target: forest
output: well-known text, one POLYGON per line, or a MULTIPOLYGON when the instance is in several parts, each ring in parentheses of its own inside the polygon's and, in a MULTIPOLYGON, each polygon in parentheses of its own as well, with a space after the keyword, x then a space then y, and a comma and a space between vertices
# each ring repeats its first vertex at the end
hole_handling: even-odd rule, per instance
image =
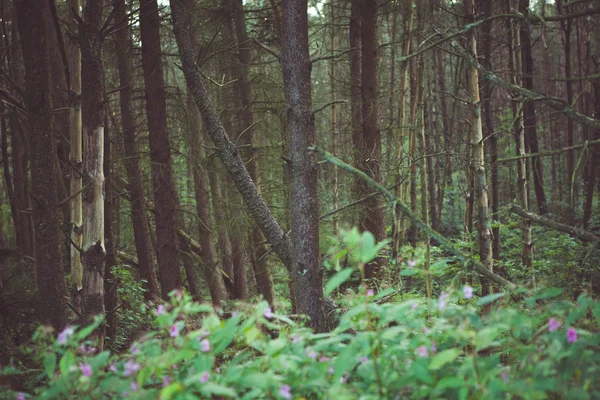
POLYGON ((0 397, 8 399, 483 399, 600 399, 600 0, 0 0, 0 150, 0 397))

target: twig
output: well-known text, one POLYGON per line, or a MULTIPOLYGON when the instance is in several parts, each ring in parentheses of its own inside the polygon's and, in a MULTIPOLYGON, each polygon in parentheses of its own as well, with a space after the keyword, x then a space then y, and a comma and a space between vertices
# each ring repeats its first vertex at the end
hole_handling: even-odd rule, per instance
POLYGON ((282 60, 282 59, 281 55, 269 47, 258 40, 256 39, 253 41, 270 54, 277 58, 280 63, 282 60))

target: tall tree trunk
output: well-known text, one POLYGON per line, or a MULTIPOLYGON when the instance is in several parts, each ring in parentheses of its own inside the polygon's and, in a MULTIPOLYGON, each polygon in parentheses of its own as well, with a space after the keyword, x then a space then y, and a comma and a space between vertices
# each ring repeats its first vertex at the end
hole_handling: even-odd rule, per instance
MULTIPOLYGON (((488 146, 488 152, 490 159, 491 181, 491 202, 492 220, 498 218, 499 208, 499 178, 497 161, 498 157, 498 153, 497 138, 494 132, 494 121, 492 104, 492 98, 494 85, 489 81, 485 81, 481 79, 481 92, 485 131, 484 136, 488 146)), ((493 21, 482 25, 481 33, 483 37, 481 41, 483 50, 483 54, 482 63, 488 70, 492 70, 492 33, 493 21)), ((497 226, 492 228, 492 249, 493 259, 500 259, 500 228, 497 226)), ((493 14, 493 1, 484 1, 481 19, 490 18, 493 14)))
MULTIPOLYGON (((253 94, 249 76, 249 69, 251 62, 251 52, 248 44, 250 40, 247 33, 242 0, 233 0, 233 15, 235 34, 237 40, 239 65, 237 69, 237 89, 241 107, 238 112, 238 120, 241 124, 239 143, 244 146, 242 152, 242 157, 246 162, 249 173, 260 193, 260 184, 257 154, 254 148, 254 133, 253 94)), ((249 246, 250 258, 260 294, 272 305, 274 300, 273 287, 270 270, 265 255, 266 251, 263 242, 263 237, 257 224, 252 224, 249 240, 249 246)), ((243 272, 238 269, 238 275, 243 272)))
MULTIPOLYGON (((469 67, 468 73, 470 101, 473 108, 471 123, 471 145, 473 157, 471 161, 475 183, 475 191, 476 195, 478 224, 477 225, 480 261, 489 271, 493 270, 490 218, 488 208, 488 199, 485 166, 484 146, 479 89, 479 75, 476 67, 469 67)), ((475 34, 475 30, 471 30, 468 35, 468 51, 474 59, 477 59, 477 43, 475 34)), ((474 0, 465 0, 467 15, 471 22, 475 20, 475 11, 474 0)), ((482 295, 490 294, 492 289, 490 282, 482 277, 482 295)))
POLYGON ((113 268, 116 264, 116 250, 118 247, 115 239, 113 227, 115 221, 114 217, 118 210, 115 204, 115 191, 113 185, 113 160, 114 154, 109 133, 109 123, 108 119, 109 109, 105 114, 104 158, 103 167, 103 171, 105 179, 104 216, 106 260, 104 285, 105 297, 104 302, 107 313, 106 318, 106 336, 115 344, 117 325, 117 303, 118 299, 117 286, 117 280, 113 273, 113 268))
MULTIPOLYGON (((509 67, 512 83, 518 84, 518 76, 517 72, 521 70, 521 63, 519 54, 513 50, 520 46, 519 34, 513 38, 513 24, 510 19, 506 19, 507 30, 509 33, 508 39, 509 67)), ((511 104, 511 108, 514 120, 513 125, 513 132, 516 144, 516 151, 518 156, 522 156, 526 154, 525 141, 525 135, 523 119, 523 105, 519 106, 514 100, 511 104)), ((521 254, 522 264, 525 270, 532 271, 532 257, 533 243, 531 233, 531 221, 527 218, 523 217, 521 221, 522 252, 521 254)), ((528 186, 526 168, 527 162, 525 158, 518 159, 517 172, 519 204, 524 210, 529 211, 529 205, 528 186)), ((506 10, 511 11, 510 0, 506 0, 506 10)))
MULTIPOLYGON (((69 68, 71 80, 70 84, 69 101, 69 132, 70 146, 69 159, 71 166, 70 192, 75 195, 70 202, 70 218, 71 222, 70 229, 71 240, 75 245, 70 246, 71 296, 73 305, 81 311, 81 293, 83 282, 83 271, 80 252, 77 245, 80 249, 83 245, 83 207, 81 190, 82 186, 82 124, 81 101, 81 54, 79 43, 75 40, 71 40, 68 47, 69 55, 69 68)), ((79 18, 81 5, 81 0, 69 0, 68 4, 72 13, 79 18)), ((77 31, 77 24, 73 24, 72 31, 77 31)))
MULTIPOLYGON (((361 49, 361 76, 362 80, 361 85, 364 147, 359 164, 367 174, 378 182, 382 182, 381 169, 381 144, 379 82, 378 75, 379 55, 377 39, 377 0, 362 0, 361 49)), ((370 231, 374 236, 377 242, 383 241, 386 237, 385 226, 385 215, 381 197, 373 196, 366 201, 361 216, 361 227, 366 231, 370 231)), ((383 257, 379 257, 365 267, 365 275, 366 279, 373 278, 384 263, 383 257)), ((364 197, 370 193, 370 188, 361 180, 361 193, 364 197)))
MULTIPOLYGON (((83 253, 82 258, 83 274, 82 311, 83 323, 90 323, 94 316, 104 315, 104 278, 106 255, 104 244, 104 184, 103 161, 105 104, 104 96, 103 36, 100 30, 103 22, 103 0, 93 2, 86 2, 83 12, 83 19, 79 24, 79 37, 81 49, 82 73, 81 101, 83 134, 83 185, 86 189, 83 194, 83 253)), ((104 329, 100 328, 95 334, 100 341, 99 346, 103 348, 104 336, 104 329)))
POLYGON ((308 315, 311 319, 309 325, 317 331, 322 331, 324 327, 322 273, 319 250, 319 212, 317 188, 317 170, 316 155, 308 150, 315 142, 315 124, 312 110, 311 87, 311 64, 308 45, 308 21, 306 0, 288 0, 282 4, 283 39, 282 43, 282 62, 284 89, 287 113, 288 154, 290 161, 290 206, 292 238, 292 276, 298 311, 308 315))
MULTIPOLYGON (((531 41, 531 26, 529 22, 523 22, 519 29, 521 45, 522 67, 523 76, 522 81, 523 88, 533 90, 533 57, 531 41)), ((530 153, 539 153, 537 133, 537 127, 535 103, 530 101, 524 104, 524 114, 525 136, 526 144, 529 148, 530 153)), ((547 212, 547 203, 543 181, 543 167, 540 157, 536 157, 532 158, 532 165, 534 186, 539 213, 544 216, 547 212)), ((519 12, 525 15, 529 15, 529 0, 519 0, 519 12)))
MULTIPOLYGON (((358 167, 364 151, 364 144, 362 130, 363 125, 361 83, 362 82, 361 71, 361 24, 362 20, 361 13, 361 0, 353 0, 351 3, 351 15, 349 23, 349 47, 356 50, 349 53, 350 85, 351 126, 352 134, 354 165, 358 167)), ((356 178, 354 183, 355 197, 360 199, 363 193, 360 180, 356 178)))
POLYGON ((51 76, 47 35, 47 21, 42 7, 34 0, 20 0, 14 2, 17 15, 25 68, 25 101, 31 149, 32 196, 36 199, 33 205, 33 218, 35 226, 35 251, 40 320, 51 325, 56 329, 62 329, 68 321, 64 302, 67 292, 60 248, 59 218, 56 176, 56 151, 53 138, 53 118, 50 80, 51 76))
POLYGON ((160 19, 156 0, 140 0, 140 28, 142 44, 142 62, 144 77, 150 148, 150 155, 152 174, 152 179, 156 209, 155 219, 156 223, 157 249, 156 249, 162 297, 167 300, 170 292, 181 288, 182 284, 180 275, 177 233, 177 220, 176 216, 178 200, 173 176, 170 146, 167 126, 166 103, 160 40, 160 19))
MULTIPOLYGON (((123 143, 125 151, 125 167, 128 182, 127 186, 131 207, 131 220, 133 228, 133 235, 142 285, 144 289, 144 299, 151 300, 158 298, 159 292, 149 239, 146 211, 144 207, 144 189, 142 185, 142 174, 140 170, 139 157, 135 137, 136 133, 135 122, 132 106, 133 85, 132 64, 133 55, 131 49, 131 29, 128 24, 114 34, 117 53, 117 64, 119 72, 119 102, 121 109, 121 120, 123 143)), ((116 8, 115 17, 117 21, 124 21, 127 17, 125 2, 118 0, 113 0, 113 4, 116 8)))
MULTIPOLYGON (((133 56, 132 51, 131 30, 128 24, 115 33, 120 90, 119 92, 123 143, 125 152, 125 158, 124 162, 128 180, 128 191, 130 195, 131 213, 134 240, 138 259, 139 270, 145 291, 144 296, 148 301, 159 297, 159 289, 152 257, 147 221, 147 217, 143 201, 144 193, 142 182, 142 176, 139 164, 139 155, 136 144, 136 133, 135 120, 132 107, 133 82, 132 71, 132 62, 133 56)), ((116 21, 123 21, 127 18, 125 3, 120 0, 112 0, 116 8, 116 21)))

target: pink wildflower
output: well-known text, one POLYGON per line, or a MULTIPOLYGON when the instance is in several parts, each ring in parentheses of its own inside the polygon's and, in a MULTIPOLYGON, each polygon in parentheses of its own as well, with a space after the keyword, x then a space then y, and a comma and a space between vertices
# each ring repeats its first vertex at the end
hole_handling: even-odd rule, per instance
POLYGON ((79 366, 79 368, 83 375, 88 378, 92 376, 93 372, 91 365, 89 364, 80 363, 79 366))
POLYGON ((465 285, 463 289, 464 297, 467 299, 471 299, 473 296, 473 289, 471 286, 467 285, 465 285))
POLYGON ((200 378, 200 382, 203 383, 209 382, 208 381, 210 376, 209 372, 205 371, 206 372, 203 372, 200 378))
POLYGON ((428 350, 426 346, 421 346, 417 348, 417 352, 420 358, 421 357, 427 357, 428 355, 428 350))
POLYGON ((210 343, 208 339, 205 339, 201 341, 201 351, 204 352, 209 352, 211 348, 210 345, 210 343))
POLYGON ((573 329, 572 327, 568 329, 567 334, 568 342, 571 343, 575 343, 578 339, 578 334, 574 327, 573 329))
POLYGON ((66 344, 67 341, 69 337, 73 335, 74 331, 72 327, 67 326, 63 331, 59 333, 58 338, 58 343, 62 345, 66 344))
POLYGON ((265 307, 264 314, 263 312, 264 317, 268 319, 272 319, 273 317, 273 315, 271 307, 267 307, 266 309, 265 307))
POLYGON ((291 388, 288 384, 280 386, 279 395, 288 400, 292 398, 291 392, 291 388))
POLYGON ((173 337, 178 337, 180 333, 180 330, 178 326, 174 324, 174 325, 171 326, 170 331, 170 336, 173 337))
POLYGON ((548 331, 551 332, 558 330, 561 325, 558 321, 553 318, 550 318, 548 322, 548 331))

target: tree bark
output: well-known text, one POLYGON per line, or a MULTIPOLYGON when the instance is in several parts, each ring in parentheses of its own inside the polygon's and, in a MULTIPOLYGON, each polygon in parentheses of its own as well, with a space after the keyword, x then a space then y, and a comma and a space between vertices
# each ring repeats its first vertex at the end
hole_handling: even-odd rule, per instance
POLYGON ((292 239, 292 276, 298 311, 310 316, 309 326, 321 332, 324 328, 322 275, 319 250, 319 213, 317 187, 317 170, 316 155, 307 149, 315 144, 315 126, 311 95, 311 63, 308 46, 307 0, 289 0, 282 4, 283 39, 282 44, 282 62, 284 89, 287 113, 286 120, 287 124, 289 168, 290 208, 292 239))
POLYGON ((43 9, 36 0, 20 0, 14 2, 17 15, 25 68, 25 101, 31 149, 31 167, 32 183, 31 194, 35 200, 33 206, 33 218, 35 226, 35 254, 40 320, 51 325, 59 331, 66 325, 67 318, 64 300, 67 294, 60 247, 59 220, 56 174, 56 151, 53 139, 53 122, 51 88, 50 82, 51 76, 47 34, 47 22, 43 9))
MULTIPOLYGON (((522 81, 523 88, 533 90, 533 58, 531 40, 531 26, 529 22, 525 22, 520 25, 519 31, 521 43, 522 69, 523 76, 522 81)), ((524 121, 526 145, 531 153, 539 153, 537 133, 537 126, 535 104, 529 101, 524 104, 524 121)), ((547 213, 547 203, 543 181, 543 167, 540 158, 532 158, 532 165, 534 186, 539 213, 543 215, 547 213)), ((524 15, 528 15, 529 0, 519 0, 519 11, 524 15)))
POLYGON ((182 285, 180 274, 177 234, 177 220, 176 216, 178 204, 177 195, 173 177, 170 144, 167 127, 166 102, 160 42, 160 19, 156 0, 140 0, 140 27, 142 46, 142 63, 144 75, 146 106, 148 122, 152 179, 156 209, 155 219, 156 223, 157 249, 156 248, 162 297, 166 300, 171 291, 180 289, 182 285))
MULTIPOLYGON (((479 75, 476 68, 470 67, 468 71, 470 101, 473 115, 471 119, 471 138, 470 142, 472 150, 472 155, 471 166, 473 173, 475 184, 475 190, 477 206, 477 218, 478 222, 477 227, 480 259, 485 268, 493 272, 493 266, 491 236, 492 236, 488 206, 488 200, 485 164, 484 148, 479 85, 479 75)), ((477 43, 474 29, 468 33, 468 45, 467 50, 474 59, 477 59, 477 43)), ((474 0, 465 0, 467 15, 472 22, 475 17, 475 11, 474 0)), ((482 278, 482 295, 490 294, 492 289, 491 284, 487 279, 482 278)))
MULTIPOLYGON (((379 56, 377 37, 377 14, 378 6, 376 0, 361 0, 363 5, 361 14, 362 18, 361 29, 361 76, 362 80, 361 85, 364 147, 359 162, 361 168, 376 181, 381 182, 381 144, 379 82, 378 74, 379 56)), ((386 237, 385 228, 385 216, 381 196, 375 196, 366 201, 361 217, 361 227, 366 231, 370 231, 374 236, 377 242, 383 241, 386 237)), ((384 263, 383 257, 377 257, 375 261, 365 266, 365 277, 369 279, 374 277, 384 263)), ((371 191, 363 183, 360 190, 362 195, 368 195, 371 191)))
MULTIPOLYGON (((86 2, 83 12, 83 19, 79 24, 79 37, 81 49, 82 75, 81 101, 83 134, 83 185, 86 189, 83 194, 83 252, 82 256, 83 276, 82 303, 82 324, 91 323, 95 316, 104 315, 104 281, 106 254, 104 240, 104 180, 103 165, 105 102, 104 95, 103 36, 101 30, 103 19, 103 0, 93 2, 86 2)), ((103 348, 104 330, 102 326, 95 334, 99 340, 99 347, 103 348)))
MULTIPOLYGON (((70 192, 76 194, 70 202, 70 233, 72 242, 81 249, 83 245, 83 207, 81 190, 82 186, 82 166, 83 162, 82 147, 82 122, 81 99, 81 54, 79 43, 74 39, 69 42, 69 68, 71 80, 69 98, 69 160, 71 167, 70 192)), ((83 285, 83 270, 80 251, 72 244, 70 248, 71 296, 74 306, 81 311, 81 292, 83 285)), ((81 0, 69 0, 68 4, 71 11, 75 16, 80 17, 81 0)), ((72 27, 73 31, 78 31, 75 22, 72 27)))
MULTIPOLYGON (((120 91, 119 92, 123 143, 125 152, 125 158, 124 162, 128 180, 127 189, 130 195, 131 215, 134 239, 138 261, 140 277, 143 281, 144 294, 145 300, 152 300, 159 297, 159 289, 153 262, 146 219, 146 213, 143 202, 144 194, 142 183, 142 176, 139 164, 139 154, 137 150, 135 120, 132 107, 133 80, 132 71, 131 28, 126 25, 115 34, 120 91)), ((113 4, 117 7, 115 17, 117 21, 123 21, 127 18, 125 4, 122 0, 113 0, 113 4)))
MULTIPOLYGON (((254 129, 253 94, 249 76, 249 69, 251 62, 251 56, 242 0, 233 0, 233 17, 236 37, 238 45, 238 55, 239 65, 237 69, 237 88, 241 107, 238 112, 238 120, 241 124, 239 144, 244 145, 242 152, 242 157, 245 161, 250 175, 260 194, 260 185, 257 153, 254 148, 254 129)), ((270 270, 265 256, 266 250, 263 244, 263 238, 259 228, 256 224, 252 224, 249 240, 249 252, 259 292, 272 305, 274 300, 273 287, 270 270)), ((240 291, 244 286, 239 281, 240 291)), ((238 269, 238 275, 243 272, 238 269)), ((234 281, 237 288, 238 282, 234 281)))

